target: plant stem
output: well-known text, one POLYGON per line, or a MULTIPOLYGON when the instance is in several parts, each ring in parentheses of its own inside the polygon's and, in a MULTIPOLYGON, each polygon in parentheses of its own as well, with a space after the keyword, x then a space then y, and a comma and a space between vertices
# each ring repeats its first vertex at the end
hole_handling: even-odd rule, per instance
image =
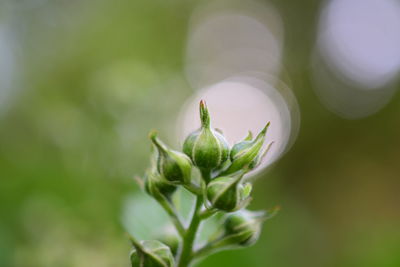
POLYGON ((192 259, 193 249, 194 243, 199 226, 200 226, 201 220, 199 213, 201 209, 203 202, 203 196, 199 195, 201 196, 197 196, 196 202, 191 221, 189 227, 186 232, 186 233, 183 238, 183 243, 181 252, 177 266, 178 267, 186 267, 190 266, 190 263, 192 259))
POLYGON ((210 217, 216 213, 218 211, 214 209, 207 209, 199 213, 199 215, 202 221, 203 220, 204 220, 210 217))
POLYGON ((182 236, 186 235, 185 234, 185 229, 177 212, 174 207, 169 200, 163 197, 158 199, 157 199, 159 203, 164 209, 170 217, 172 222, 174 225, 178 233, 182 236))
POLYGON ((232 237, 225 237, 221 236, 221 237, 207 244, 199 249, 193 253, 193 258, 199 258, 212 254, 220 249, 224 246, 224 241, 232 237))
POLYGON ((205 180, 206 186, 211 180, 211 172, 210 170, 200 169, 201 174, 203 179, 204 182, 205 180))
POLYGON ((185 188, 189 191, 195 195, 199 195, 203 193, 202 192, 201 188, 196 185, 192 184, 188 185, 184 185, 185 188))
POLYGON ((206 255, 208 255, 212 253, 216 248, 212 245, 215 245, 212 243, 210 243, 201 248, 197 251, 195 251, 193 257, 196 258, 200 258, 206 255))

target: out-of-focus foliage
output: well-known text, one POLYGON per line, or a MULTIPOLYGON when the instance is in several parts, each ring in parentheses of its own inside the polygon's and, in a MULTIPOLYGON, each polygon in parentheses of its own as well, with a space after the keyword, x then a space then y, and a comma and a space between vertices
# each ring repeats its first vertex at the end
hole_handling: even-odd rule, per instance
MULTIPOLYGON (((0 266, 31 267, 128 266, 130 246, 121 223, 123 204, 138 189, 132 178, 144 172, 150 153, 147 131, 155 127, 169 134, 171 143, 183 142, 173 137, 176 117, 186 98, 193 93, 183 73, 185 43, 190 15, 198 3, 194 1, 89 1, 7 0, 0 3, 0 45, 9 57, 0 60, 0 157, 0 266), (1 75, 2 66, 5 62, 12 78, 9 85, 1 75)), ((302 122, 298 138, 291 150, 255 183, 254 190, 255 200, 251 207, 262 210, 279 203, 283 208, 277 217, 265 224, 260 241, 251 249, 217 254, 203 262, 200 266, 298 266, 399 266, 400 214, 400 165, 397 161, 400 157, 400 99, 398 94, 379 112, 369 117, 357 120, 347 120, 334 115, 323 106, 314 92, 311 76, 310 59, 315 47, 315 37, 321 1, 282 1, 272 0, 273 4, 280 13, 285 29, 283 57, 284 79, 288 79, 300 105, 302 122)))

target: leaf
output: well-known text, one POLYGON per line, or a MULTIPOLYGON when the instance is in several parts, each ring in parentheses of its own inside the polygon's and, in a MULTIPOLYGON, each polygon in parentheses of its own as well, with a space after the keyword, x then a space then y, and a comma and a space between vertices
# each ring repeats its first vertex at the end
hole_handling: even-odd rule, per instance
POLYGON ((191 217, 193 208, 195 203, 195 198, 192 193, 188 192, 185 188, 179 187, 173 197, 173 202, 178 212, 184 220, 186 226, 188 224, 191 217))
POLYGON ((141 191, 139 191, 127 197, 126 198, 123 204, 122 219, 121 217, 122 224, 127 232, 132 235, 141 240, 148 240, 153 239, 160 235, 170 222, 167 214, 153 198, 141 191))
MULTIPOLYGON (((123 226, 128 233, 140 240, 146 240, 157 239, 168 231, 172 231, 176 232, 167 214, 159 204, 153 198, 141 191, 139 191, 126 197, 123 206, 121 221, 123 226)), ((192 213, 195 201, 195 197, 185 189, 179 187, 177 191, 174 195, 173 200, 178 212, 184 220, 185 227, 189 223, 192 213)), ((221 223, 219 215, 214 215, 203 222, 198 235, 198 244, 204 244, 217 229, 221 223)))

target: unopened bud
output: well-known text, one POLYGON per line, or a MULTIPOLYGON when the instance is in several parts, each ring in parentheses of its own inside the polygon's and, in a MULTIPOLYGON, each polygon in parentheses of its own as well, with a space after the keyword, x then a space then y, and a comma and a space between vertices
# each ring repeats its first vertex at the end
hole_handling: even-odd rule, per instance
POLYGON ((167 180, 172 183, 177 184, 189 184, 191 177, 191 170, 192 166, 191 161, 186 155, 180 152, 169 149, 166 145, 157 138, 157 133, 153 132, 149 135, 152 141, 156 147, 159 153, 157 161, 157 168, 159 173, 167 180))
POLYGON ((158 198, 163 196, 169 199, 171 198, 172 194, 176 191, 177 187, 167 182, 163 176, 162 176, 157 172, 152 171, 148 171, 146 174, 145 185, 145 189, 147 193, 157 199, 158 198))
POLYGON ((139 243, 134 243, 134 249, 131 253, 131 261, 132 267, 144 267, 142 266, 151 267, 174 267, 174 259, 170 249, 168 246, 156 240, 149 240, 147 241, 142 241, 139 243))
POLYGON ((230 154, 231 164, 223 173, 223 175, 230 174, 238 171, 248 165, 249 169, 253 168, 257 165, 260 158, 260 152, 263 146, 265 138, 266 133, 270 123, 268 123, 264 128, 257 136, 254 140, 251 140, 252 137, 251 134, 242 141, 234 145, 231 150, 230 154))
POLYGON ((262 222, 264 221, 264 212, 252 212, 247 210, 243 210, 228 215, 226 218, 224 223, 225 235, 231 243, 240 246, 244 247, 253 245, 258 239, 261 231, 262 222))
POLYGON ((150 169, 146 172, 144 186, 146 192, 150 195, 157 199, 163 196, 170 200, 172 194, 176 191, 177 187, 168 182, 159 172, 157 166, 158 154, 159 154, 155 146, 153 144, 152 150, 151 165, 150 169))
POLYGON ((228 212, 231 212, 240 208, 243 206, 249 195, 251 190, 248 185, 245 187, 240 183, 246 171, 242 171, 234 176, 224 176, 213 179, 207 186, 207 197, 213 208, 214 208, 228 212))
POLYGON ((193 164, 201 169, 208 170, 212 170, 219 167, 228 159, 229 151, 228 143, 222 134, 211 127, 209 113, 204 101, 200 101, 200 110, 201 128, 198 130, 190 134, 186 139, 183 146, 183 152, 192 159, 193 164))
POLYGON ((275 142, 270 142, 267 147, 263 152, 258 155, 257 156, 249 165, 249 170, 252 170, 256 168, 261 165, 262 162, 268 152, 274 143, 275 142))

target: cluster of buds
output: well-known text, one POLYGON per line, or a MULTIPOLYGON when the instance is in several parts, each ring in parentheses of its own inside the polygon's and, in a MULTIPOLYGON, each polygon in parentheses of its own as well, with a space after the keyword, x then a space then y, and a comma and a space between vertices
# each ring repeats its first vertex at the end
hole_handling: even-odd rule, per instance
MULTIPOLYGON (((144 186, 146 192, 161 203, 174 220, 178 231, 181 235, 181 239, 190 239, 187 232, 193 230, 190 226, 186 229, 174 213, 172 197, 178 186, 182 186, 194 194, 202 201, 199 212, 204 214, 227 213, 221 232, 223 236, 221 245, 228 245, 247 246, 252 244, 257 240, 261 227, 262 218, 259 214, 244 210, 249 203, 252 185, 244 181, 245 175, 259 165, 272 143, 263 150, 269 122, 254 139, 251 131, 245 139, 230 147, 228 143, 220 130, 212 128, 210 115, 205 102, 200 101, 200 113, 201 127, 186 138, 183 145, 183 153, 172 149, 159 139, 156 132, 151 132, 149 136, 153 146, 153 152, 150 169, 146 172, 144 186), (194 167, 199 169, 201 176, 200 182, 192 177, 192 171, 194 167)), ((135 242, 131 259, 133 267, 146 266, 156 266, 173 267, 176 260, 183 262, 188 259, 180 259, 196 254, 192 251, 186 254, 185 245, 177 244, 179 239, 175 238, 173 248, 164 244, 170 242, 151 241, 135 242)), ((178 263, 178 267, 182 267, 182 263, 178 263)))

